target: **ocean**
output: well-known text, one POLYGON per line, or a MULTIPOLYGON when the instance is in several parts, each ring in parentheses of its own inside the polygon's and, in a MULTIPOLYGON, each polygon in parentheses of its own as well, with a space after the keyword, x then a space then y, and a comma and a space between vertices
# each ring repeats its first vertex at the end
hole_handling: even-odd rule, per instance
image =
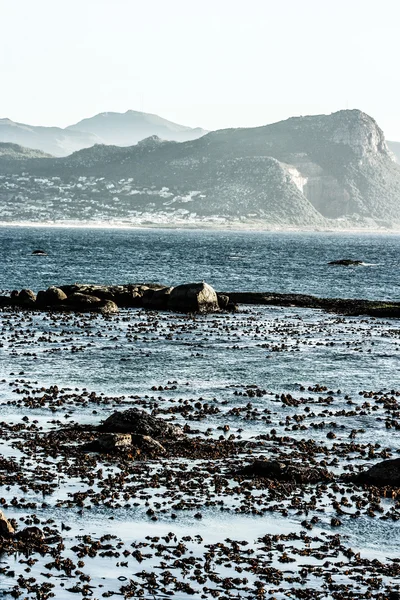
MULTIPOLYGON (((72 598, 71 585, 81 597, 101 598, 118 592, 125 597, 164 598, 282 598, 299 597, 337 598, 343 584, 348 586, 348 599, 397 589, 398 576, 390 570, 400 550, 399 506, 396 497, 381 498, 350 483, 269 488, 232 481, 230 470, 258 455, 323 465, 337 476, 399 454, 398 423, 400 320, 342 316, 317 310, 262 306, 241 306, 239 313, 193 316, 129 309, 112 318, 1 310, 0 377, 2 455, 19 466, 22 481, 10 479, 3 465, 2 503, 7 516, 24 524, 38 521, 40 527, 70 527, 63 534, 62 558, 76 561, 77 547, 85 535, 97 541, 104 535, 115 536, 113 549, 105 550, 69 574, 48 566, 50 558, 41 556, 26 575, 26 564, 13 555, 0 557, 3 576, 0 590, 11 591, 18 577, 34 576, 41 586, 50 581, 57 599, 72 598), (71 422, 80 427, 97 425, 112 413, 135 405, 195 430, 202 440, 227 440, 232 434, 244 454, 204 458, 178 457, 128 463, 108 457, 91 462, 75 454, 77 440, 66 440, 51 453, 42 442, 71 422), (348 550, 361 553, 364 574, 348 550), (144 553, 141 560, 132 557, 132 547, 144 553), (45 493, 39 485, 47 480, 53 488, 45 493), (81 573, 90 577, 91 588, 85 588, 81 573), (38 486, 22 482, 27 473, 38 486), (158 546, 163 535, 170 550, 158 546), (379 577, 380 585, 374 588, 370 577, 379 577), (63 390, 53 395, 51 385, 63 390), (224 545, 239 541, 228 551, 224 545), (339 514, 340 526, 332 523, 339 514)), ((305 293, 319 296, 399 300, 399 235, 302 233, 3 227, 0 231, 0 289, 31 288, 36 292, 53 284, 159 282, 169 285, 204 280, 220 291, 263 291, 305 293), (359 267, 330 266, 326 263, 343 257, 364 261, 359 267), (32 256, 34 249, 44 249, 49 256, 32 256)), ((21 580, 18 585, 29 599, 37 597, 21 580)))

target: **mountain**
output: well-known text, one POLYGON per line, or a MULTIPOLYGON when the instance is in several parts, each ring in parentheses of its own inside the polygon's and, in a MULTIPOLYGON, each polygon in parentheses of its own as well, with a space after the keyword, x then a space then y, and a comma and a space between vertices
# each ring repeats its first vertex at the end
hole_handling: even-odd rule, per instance
POLYGON ((400 164, 400 142, 387 141, 387 144, 390 151, 394 154, 396 161, 396 162, 400 164))
POLYGON ((110 112, 105 112, 83 120, 66 128, 70 131, 80 131, 94 135, 101 139, 106 144, 122 146, 130 146, 145 138, 155 135, 165 140, 184 141, 195 139, 208 132, 200 128, 192 128, 171 122, 156 115, 131 110, 124 113, 110 112))
POLYGON ((125 113, 106 112, 83 120, 76 124, 65 128, 34 126, 15 122, 7 118, 0 119, 0 142, 18 144, 25 147, 41 150, 55 156, 66 156, 80 149, 91 147, 96 144, 113 144, 121 146, 132 145, 145 138, 156 135, 166 140, 186 141, 198 138, 208 132, 200 128, 192 128, 173 123, 155 115, 130 110, 125 113))
POLYGON ((68 130, 56 127, 51 127, 33 126, 15 122, 9 119, 0 119, 0 142, 11 142, 26 147, 41 150, 46 153, 57 156, 65 156, 75 151, 101 142, 101 140, 92 134, 79 132, 74 130, 68 130))
POLYGON ((184 225, 254 226, 270 228, 400 228, 400 169, 388 148, 382 131, 371 117, 358 110, 346 110, 328 115, 297 117, 262 127, 220 130, 183 143, 163 141, 155 135, 131 147, 98 145, 76 152, 65 158, 37 158, 15 161, 12 167, 0 161, 0 220, 23 220, 105 222, 133 224, 184 225))
POLYGON ((6 143, 0 142, 0 159, 19 160, 25 160, 28 158, 52 158, 52 155, 45 153, 40 150, 33 149, 24 147, 20 145, 12 143, 6 143))

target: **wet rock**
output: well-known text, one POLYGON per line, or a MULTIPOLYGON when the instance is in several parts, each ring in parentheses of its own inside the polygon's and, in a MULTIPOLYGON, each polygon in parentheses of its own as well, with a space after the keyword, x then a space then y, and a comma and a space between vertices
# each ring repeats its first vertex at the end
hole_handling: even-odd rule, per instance
POLYGON ((118 314, 118 307, 116 303, 111 300, 105 300, 100 307, 100 313, 104 315, 118 314))
POLYGON ((230 301, 229 296, 228 296, 224 294, 217 293, 217 297, 219 306, 221 310, 226 310, 228 306, 230 301))
POLYGON ((183 435, 181 428, 163 420, 152 416, 142 410, 135 408, 131 408, 122 412, 117 411, 110 415, 99 428, 101 431, 127 433, 145 436, 149 436, 155 439, 172 439, 180 437, 183 435))
POLYGON ((34 306, 36 301, 36 296, 32 290, 28 289, 22 289, 19 293, 17 297, 17 301, 19 305, 26 306, 34 306))
POLYGON ((357 266, 361 265, 363 261, 359 260, 347 259, 341 259, 337 260, 328 262, 328 265, 349 266, 357 266))
POLYGON ((53 286, 44 291, 39 291, 37 296, 36 303, 41 306, 51 306, 61 304, 67 300, 67 296, 59 287, 53 286))
POLYGON ((6 517, 4 513, 0 509, 0 536, 4 537, 8 537, 13 535, 15 531, 9 520, 6 517))
POLYGON ((142 297, 142 303, 143 307, 151 309, 166 310, 168 309, 169 305, 170 294, 174 288, 172 287, 165 287, 160 289, 149 289, 145 291, 142 297))
POLYGON ((114 433, 109 433, 100 436, 97 440, 96 443, 100 451, 104 451, 106 452, 119 450, 126 449, 130 447, 132 443, 132 437, 130 434, 114 433))
POLYGON ((400 487, 400 458, 382 461, 376 464, 366 471, 356 475, 352 478, 356 482, 363 483, 380 487, 387 486, 396 487, 400 487))
POLYGON ((44 536, 42 530, 35 526, 27 527, 22 530, 16 534, 17 539, 27 542, 34 543, 42 540, 44 536))
POLYGON ((32 254, 33 255, 47 256, 47 252, 41 249, 37 249, 33 251, 32 254))
POLYGON ((185 284, 174 287, 169 296, 169 309, 181 312, 213 312, 219 310, 218 298, 216 292, 211 286, 203 282, 201 283, 193 283, 185 284))
POLYGON ((64 303, 65 304, 74 308, 81 308, 85 309, 92 308, 99 308, 102 304, 102 300, 98 297, 87 294, 83 294, 78 292, 69 296, 64 303))
POLYGON ((250 477, 263 478, 281 481, 293 481, 299 483, 314 483, 322 481, 331 481, 333 478, 333 474, 327 470, 317 467, 312 467, 273 460, 269 460, 257 459, 252 463, 242 468, 237 474, 246 477, 250 477))
POLYGON ((155 455, 159 454, 163 454, 167 451, 162 444, 148 435, 132 434, 131 438, 132 440, 132 445, 142 453, 155 455))

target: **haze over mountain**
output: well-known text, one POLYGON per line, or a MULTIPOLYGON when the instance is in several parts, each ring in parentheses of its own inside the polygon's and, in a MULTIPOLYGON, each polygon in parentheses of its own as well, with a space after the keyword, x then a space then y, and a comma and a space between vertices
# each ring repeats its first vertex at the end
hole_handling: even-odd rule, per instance
POLYGON ((9 119, 0 119, 0 142, 11 142, 33 149, 37 149, 55 156, 66 156, 78 150, 90 147, 96 144, 113 144, 123 146, 133 145, 145 138, 156 134, 163 139, 181 141, 191 140, 203 135, 207 132, 200 128, 191 128, 171 122, 156 115, 130 110, 125 113, 106 112, 83 120, 78 123, 65 128, 34 126, 15 122, 9 119))
POLYGON ((124 113, 110 112, 101 113, 93 117, 85 119, 73 125, 67 127, 68 130, 86 132, 97 136, 103 140, 103 143, 121 146, 130 146, 148 137, 155 135, 165 140, 185 141, 198 138, 208 132, 200 128, 192 128, 177 124, 155 115, 132 110, 130 110, 124 113))
POLYGON ((136 224, 250 226, 289 228, 400 228, 400 168, 388 148, 382 131, 371 117, 358 110, 345 110, 328 115, 297 117, 262 127, 220 130, 185 143, 167 142, 154 135, 130 147, 98 145, 76 152, 65 158, 33 158, 4 163, 0 156, 0 184, 1 220, 24 221, 28 220, 90 222, 95 221, 136 224))

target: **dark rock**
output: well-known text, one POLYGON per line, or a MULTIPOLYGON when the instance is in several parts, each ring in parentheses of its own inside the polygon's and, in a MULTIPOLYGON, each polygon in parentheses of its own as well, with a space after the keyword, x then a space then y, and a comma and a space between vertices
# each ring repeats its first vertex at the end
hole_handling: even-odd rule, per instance
POLYGON ((174 287, 169 296, 169 309, 181 312, 211 312, 218 311, 219 307, 217 295, 214 289, 206 283, 202 282, 203 283, 193 283, 185 284, 174 287))
POLYGON ((217 293, 217 297, 219 306, 221 310, 227 310, 230 300, 228 295, 217 293))
POLYGON ((103 301, 102 305, 99 309, 101 314, 106 315, 117 314, 118 312, 118 307, 116 303, 111 300, 106 300, 104 301, 103 301))
POLYGON ((130 448, 132 443, 132 437, 130 434, 116 433, 108 433, 100 436, 93 444, 96 451, 103 452, 112 452, 120 450, 125 450, 130 448))
POLYGON ((24 306, 31 307, 29 306, 34 306, 36 301, 36 296, 32 290, 28 289, 22 289, 19 293, 17 297, 17 301, 19 305, 24 306))
POLYGON ((36 255, 47 256, 47 252, 41 249, 37 249, 32 252, 32 255, 36 255))
POLYGON ((295 464, 273 460, 268 460, 258 459, 241 469, 237 474, 246 477, 266 478, 267 479, 282 481, 293 481, 299 483, 314 483, 322 481, 329 481, 333 479, 333 474, 327 470, 316 467, 312 467, 304 465, 295 464))
POLYGON ((387 486, 396 487, 400 487, 400 458, 385 460, 374 465, 366 471, 356 475, 352 478, 356 482, 363 483, 380 487, 387 486))
POLYGON ((359 260, 345 259, 340 259, 338 260, 332 261, 327 264, 331 265, 348 266, 357 266, 361 265, 363 261, 359 260))
POLYGON ((132 445, 142 453, 145 454, 157 455, 158 454, 164 454, 166 451, 163 445, 148 435, 132 434, 132 445))
POLYGON ((42 530, 39 528, 34 526, 32 527, 27 527, 22 530, 16 534, 17 539, 22 540, 26 542, 36 542, 42 540, 44 536, 42 530))
POLYGON ((66 301, 67 295, 58 287, 53 286, 44 291, 39 291, 37 295, 36 303, 40 306, 51 306, 60 304, 66 301))
POLYGON ((143 307, 156 310, 167 310, 169 306, 169 301, 171 292, 175 288, 171 287, 165 287, 160 289, 147 289, 143 294, 142 299, 142 303, 143 307))
POLYGON ((9 520, 5 517, 4 513, 0 509, 0 536, 5 537, 9 537, 13 535, 15 531, 9 520))
POLYGON ((151 416, 146 412, 136 408, 131 408, 122 412, 116 411, 105 420, 99 428, 100 431, 127 433, 148 436, 157 439, 173 439, 183 435, 181 428, 165 421, 162 419, 151 416))

